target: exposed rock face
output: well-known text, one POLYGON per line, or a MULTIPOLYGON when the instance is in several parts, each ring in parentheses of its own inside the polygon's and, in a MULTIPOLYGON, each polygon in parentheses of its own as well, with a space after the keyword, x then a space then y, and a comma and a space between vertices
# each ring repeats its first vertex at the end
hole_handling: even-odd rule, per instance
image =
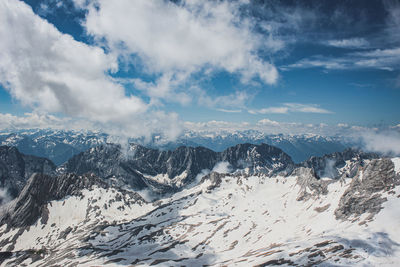
POLYGON ((379 158, 379 155, 374 153, 367 153, 357 150, 351 149, 347 149, 342 152, 337 152, 319 157, 314 156, 298 165, 304 167, 308 168, 312 168, 317 178, 324 177, 334 178, 335 179, 343 177, 354 177, 358 172, 359 167, 364 166, 366 161, 373 159, 379 158))
POLYGON ((110 183, 118 185, 128 185, 132 188, 139 190, 147 187, 147 185, 140 174, 127 163, 126 157, 121 153, 121 149, 119 145, 111 145, 103 145, 90 149, 71 158, 68 162, 57 170, 61 173, 74 173, 81 175, 88 173, 93 173, 102 178, 109 181, 110 183))
POLYGON ((50 174, 54 173, 56 167, 50 160, 29 155, 25 155, 21 153, 14 147, 0 146, 0 187, 7 188, 9 193, 12 197, 16 197, 22 189, 29 178, 33 173, 43 173, 50 174))
MULTIPOLYGON (((38 218, 42 217, 42 220, 46 220, 46 204, 53 200, 60 200, 67 196, 80 196, 83 189, 90 189, 94 186, 108 189, 109 185, 101 179, 93 175, 88 175, 80 176, 73 174, 66 174, 58 176, 52 176, 36 173, 30 178, 24 188, 16 199, 0 208, 0 225, 6 224, 10 227, 16 227, 29 226, 36 222, 38 218)), ((121 189, 117 189, 124 193, 129 193, 134 199, 140 199, 145 202, 139 195, 133 192, 128 192, 121 189)))
POLYGON ((322 194, 324 195, 328 194, 327 186, 333 181, 328 179, 328 181, 317 179, 313 170, 309 168, 299 167, 294 170, 291 175, 297 177, 297 183, 301 188, 299 195, 297 199, 299 201, 307 200, 313 197, 318 196, 322 194))
POLYGON ((395 174, 393 162, 389 159, 375 159, 365 166, 365 169, 360 172, 357 177, 353 179, 349 188, 345 192, 341 198, 339 203, 339 207, 335 210, 335 218, 344 220, 353 217, 358 217, 367 212, 373 215, 379 212, 382 207, 382 203, 388 200, 384 197, 382 197, 382 193, 392 190, 395 186, 400 185, 400 176, 395 174))
POLYGON ((222 161, 227 161, 231 166, 234 171, 240 169, 247 169, 247 173, 263 173, 270 174, 279 172, 294 165, 290 157, 278 148, 264 144, 258 145, 246 144, 242 144, 230 148, 222 152, 215 152, 203 147, 180 147, 172 151, 162 151, 151 149, 138 145, 132 145, 126 154, 121 153, 121 147, 117 145, 104 145, 90 149, 74 157, 65 164, 59 168, 59 172, 72 172, 80 175, 88 172, 92 172, 110 182, 118 180, 120 186, 125 184, 134 189, 142 189, 148 187, 163 192, 172 192, 193 181, 198 174, 205 170, 212 170, 215 165, 222 161), (157 178, 160 176, 164 177, 163 179, 157 178))
POLYGON ((186 177, 182 179, 182 185, 192 181, 203 169, 212 169, 218 160, 218 154, 211 150, 203 147, 180 147, 172 151, 162 151, 150 149, 135 144, 133 147, 134 154, 129 158, 129 164, 142 173, 153 176, 160 174, 167 174, 169 178, 173 179, 175 177, 180 175, 186 171, 186 177))
POLYGON ((270 175, 284 170, 288 167, 293 165, 291 158, 279 148, 265 144, 257 145, 250 144, 246 143, 247 144, 240 144, 229 148, 219 154, 220 161, 227 161, 232 165, 234 169, 241 169, 248 168, 250 173, 265 173, 270 175))

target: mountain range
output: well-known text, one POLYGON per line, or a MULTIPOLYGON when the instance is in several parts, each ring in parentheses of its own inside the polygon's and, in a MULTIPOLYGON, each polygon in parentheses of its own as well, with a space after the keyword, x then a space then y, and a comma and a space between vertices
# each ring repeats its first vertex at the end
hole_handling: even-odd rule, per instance
POLYGON ((171 150, 150 148, 137 144, 124 146, 105 142, 74 155, 64 163, 57 166, 48 159, 21 153, 16 147, 0 146, 1 185, 9 190, 10 201, 0 206, 0 266, 244 266, 367 266, 373 265, 398 266, 400 253, 399 215, 396 209, 400 203, 400 158, 385 158, 378 154, 349 149, 320 156, 313 156, 298 164, 280 148, 266 144, 238 144, 219 152, 203 147, 181 146, 171 150))
MULTIPOLYGON (((129 142, 143 145, 151 148, 165 150, 172 150, 181 146, 189 146, 193 147, 202 146, 220 152, 232 146, 245 143, 258 144, 264 143, 278 147, 291 156, 292 160, 298 163, 307 159, 312 156, 318 156, 344 150, 345 148, 358 145, 340 137, 331 137, 316 135, 273 135, 253 130, 242 131, 204 132, 197 132, 187 130, 179 137, 175 141, 171 141, 162 137, 162 135, 153 135, 150 140, 140 139, 130 139, 129 142)), ((22 153, 50 159, 57 165, 63 164, 73 156, 90 148, 109 142, 109 136, 103 133, 83 131, 75 131, 53 130, 50 129, 46 130, 23 130, 0 133, 0 145, 13 146, 17 147, 22 153)))
MULTIPOLYGON (((400 253, 399 215, 395 208, 400 204, 400 158, 382 158, 378 155, 351 149, 318 157, 296 164, 281 149, 267 145, 240 144, 218 153, 202 147, 181 147, 172 151, 156 150, 133 144, 126 152, 119 145, 105 144, 82 152, 57 168, 32 174, 16 199, 0 207, 0 266, 197 266, 301 266, 398 265, 400 253), (145 197, 143 188, 159 192, 160 196, 153 201, 145 197)), ((1 151, 18 150, 5 146, 1 151)))

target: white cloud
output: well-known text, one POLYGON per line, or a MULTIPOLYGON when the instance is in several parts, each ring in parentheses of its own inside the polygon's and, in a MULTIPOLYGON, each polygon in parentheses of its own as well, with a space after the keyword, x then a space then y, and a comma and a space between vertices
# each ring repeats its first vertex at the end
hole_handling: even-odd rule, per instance
POLYGON ((332 112, 325 109, 319 107, 319 105, 315 104, 309 104, 291 103, 285 103, 284 105, 289 108, 290 111, 293 112, 311 113, 315 113, 328 114, 332 113, 332 112))
POLYGON ((155 74, 161 77, 153 86, 143 86, 148 89, 151 96, 166 99, 174 98, 176 87, 189 79, 193 73, 206 73, 223 70, 232 73, 240 74, 243 82, 248 82, 256 78, 267 84, 275 84, 278 78, 278 73, 274 65, 258 56, 258 50, 273 53, 280 49, 282 45, 278 40, 255 33, 254 28, 255 21, 240 14, 240 8, 248 1, 220 1, 186 0, 175 3, 168 1, 142 0, 133 1, 123 0, 112 2, 105 0, 97 0, 86 5, 81 1, 76 1, 76 5, 88 11, 83 24, 88 34, 94 36, 97 41, 104 44, 125 62, 131 61, 148 73, 155 74), (177 76, 181 78, 171 78, 177 76))
POLYGON ((378 69, 391 71, 400 69, 400 46, 388 49, 377 49, 359 52, 349 53, 341 57, 314 56, 309 58, 305 58, 291 65, 283 67, 284 70, 295 68, 324 68, 328 70, 362 69, 378 69))
POLYGON ((287 114, 289 112, 289 108, 284 106, 285 107, 274 107, 264 108, 257 110, 249 110, 247 111, 251 114, 287 114))
POLYGON ((265 118, 266 119, 259 120, 257 123, 257 125, 264 126, 279 126, 280 124, 279 122, 275 121, 265 118))
POLYGON ((295 112, 308 113, 313 113, 328 114, 332 113, 332 112, 325 109, 319 107, 319 105, 315 104, 311 104, 289 103, 284 103, 283 106, 278 107, 274 107, 264 108, 257 110, 248 110, 249 113, 254 114, 286 114, 290 112, 295 113, 295 112))
POLYGON ((239 113, 243 111, 239 109, 236 110, 234 109, 231 110, 229 109, 223 109, 219 108, 215 110, 226 113, 239 113))
POLYGON ((223 173, 228 173, 232 172, 232 169, 229 163, 230 162, 224 161, 220 162, 218 162, 214 167, 212 171, 214 172, 223 173))
POLYGON ((302 59, 295 63, 283 67, 284 70, 296 68, 324 68, 329 70, 333 69, 338 70, 346 69, 349 68, 349 64, 350 64, 349 60, 342 58, 332 58, 320 56, 313 56, 311 57, 302 59))
POLYGON ((17 116, 7 113, 0 113, 0 129, 22 129, 45 128, 63 128, 66 126, 67 120, 64 120, 51 115, 43 115, 35 113, 25 113, 24 116, 17 116))
POLYGON ((330 46, 342 48, 364 48, 369 46, 369 42, 363 38, 349 38, 351 39, 333 40, 329 40, 323 44, 330 46))
POLYGON ((60 33, 55 27, 33 13, 32 9, 25 3, 14 0, 5 0, 0 2, 0 83, 9 91, 12 96, 23 104, 32 108, 39 114, 60 112, 70 117, 87 120, 105 130, 119 131, 133 136, 142 135, 148 136, 155 130, 165 131, 169 136, 178 129, 176 114, 169 115, 162 112, 154 112, 149 109, 149 105, 136 96, 126 94, 124 87, 109 77, 108 73, 118 71, 118 64, 117 57, 110 53, 105 53, 103 49, 76 41, 69 35, 60 33), (162 124, 165 128, 157 126, 162 124))
POLYGON ((244 108, 245 104, 252 96, 248 95, 245 91, 237 91, 234 93, 227 95, 218 96, 212 97, 207 95, 205 91, 198 88, 192 88, 192 92, 200 105, 212 108, 244 108))
POLYGON ((361 132, 358 138, 360 138, 365 150, 370 151, 378 152, 390 155, 400 155, 400 132, 395 130, 389 131, 376 131, 368 129, 361 132))

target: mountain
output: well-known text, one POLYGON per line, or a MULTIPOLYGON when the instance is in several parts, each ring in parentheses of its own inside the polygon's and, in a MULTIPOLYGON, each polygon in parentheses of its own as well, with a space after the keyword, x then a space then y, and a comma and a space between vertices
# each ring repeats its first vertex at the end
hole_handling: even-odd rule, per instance
MULTIPOLYGON (((181 146, 188 146, 195 147, 202 146, 210 149, 214 151, 221 152, 230 147, 243 143, 260 144, 265 143, 279 148, 289 155, 297 163, 301 162, 312 156, 320 156, 334 152, 341 151, 356 144, 351 143, 340 137, 331 137, 316 135, 273 135, 254 130, 238 131, 218 131, 220 132, 192 131, 186 130, 177 140, 171 141, 166 139, 160 135, 154 134, 150 141, 141 138, 137 139, 130 139, 129 142, 138 144, 155 149, 168 150, 173 150, 181 146)), ((53 161, 56 165, 60 165, 64 163, 73 156, 90 148, 106 143, 109 138, 107 134, 95 132, 81 131, 75 131, 49 130, 22 130, 11 133, 4 132, 0 134, 0 145, 15 146, 23 153, 48 158, 53 161)))
MULTIPOLYGON (((51 174, 55 173, 56 166, 49 160, 44 158, 37 157, 20 153, 17 148, 13 147, 4 146, 0 146, 0 188, 6 189, 11 198, 16 197, 25 185, 26 182, 33 173, 42 173, 51 174)), ((2 201, 2 197, 0 195, 0 205, 2 201)))
POLYGON ((324 177, 336 178, 347 177, 354 177, 357 172, 359 168, 364 166, 367 161, 381 157, 375 153, 370 153, 364 152, 360 150, 348 148, 342 152, 336 152, 319 157, 314 156, 303 162, 297 165, 309 168, 313 170, 317 178, 324 177))
MULTIPOLYGON (((70 266, 183 266, 379 266, 398 266, 400 255, 400 218, 396 208, 400 205, 400 158, 390 159, 386 158, 370 159, 359 157, 361 164, 356 170, 353 178, 317 178, 312 167, 295 166, 290 175, 284 172, 272 173, 263 172, 248 174, 244 172, 228 173, 211 172, 200 179, 198 184, 152 203, 148 203, 135 194, 110 185, 92 175, 63 175, 50 178, 45 175, 36 175, 31 178, 17 199, 9 203, 0 212, 1 223, 0 230, 0 265, 5 266, 51 266, 55 265, 70 266), (30 221, 15 220, 19 217, 32 217, 30 221), (39 212, 32 213, 29 207, 39 207, 39 212), (44 189, 40 189, 43 184, 48 184, 44 189)), ((345 160, 346 166, 352 162, 345 160)))
POLYGON ((222 151, 237 144, 246 143, 259 144, 263 143, 278 147, 291 156, 292 159, 296 162, 301 162, 312 156, 320 156, 334 152, 341 151, 350 146, 355 145, 340 137, 330 137, 311 134, 307 135, 295 135, 273 134, 269 134, 254 130, 245 130, 243 131, 222 131, 218 132, 204 131, 197 132, 191 131, 186 131, 183 136, 177 142, 197 144, 198 145, 210 148, 216 151, 222 151))
POLYGON ((112 190, 119 191, 118 199, 123 200, 123 205, 129 205, 130 202, 140 203, 145 202, 137 193, 127 191, 118 188, 113 189, 101 179, 93 175, 78 176, 75 174, 67 174, 53 177, 45 174, 35 173, 28 181, 24 188, 16 199, 2 207, 2 212, 0 212, 0 224, 7 224, 8 227, 26 227, 34 224, 40 217, 42 223, 47 223, 49 210, 46 206, 48 202, 62 199, 66 197, 76 197, 83 198, 83 190, 92 191, 94 187, 99 190, 112 190), (126 201, 128 199, 131 201, 126 201))
POLYGON ((54 130, 47 129, 49 130, 22 130, 10 133, 4 133, 0 134, 0 145, 15 146, 22 153, 50 159, 57 165, 62 164, 74 155, 105 142, 107 135, 98 133, 70 131, 54 130))
POLYGON ((246 173, 266 173, 270 174, 283 171, 293 165, 292 158, 278 148, 267 145, 240 144, 229 148, 222 152, 216 152, 203 147, 180 147, 173 150, 157 150, 134 144, 129 147, 127 151, 123 151, 120 145, 107 144, 90 149, 75 156, 58 168, 58 173, 75 173, 79 175, 87 173, 93 173, 118 186, 127 186, 132 189, 139 190, 149 188, 160 193, 174 192, 193 182, 199 174, 210 171, 220 163, 224 163, 233 171, 240 171, 246 173))

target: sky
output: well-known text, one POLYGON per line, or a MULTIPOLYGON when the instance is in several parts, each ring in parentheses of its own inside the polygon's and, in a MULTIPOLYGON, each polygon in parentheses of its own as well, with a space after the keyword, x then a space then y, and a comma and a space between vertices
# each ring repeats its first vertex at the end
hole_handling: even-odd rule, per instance
POLYGON ((144 0, 24 0, 1 0, 0 5, 0 128, 48 128, 95 129, 131 137, 148 136, 159 132, 171 140, 180 135, 183 129, 241 129, 256 128, 267 132, 336 134, 341 129, 381 128, 400 129, 400 1, 315 0, 311 1, 272 1, 144 0))

